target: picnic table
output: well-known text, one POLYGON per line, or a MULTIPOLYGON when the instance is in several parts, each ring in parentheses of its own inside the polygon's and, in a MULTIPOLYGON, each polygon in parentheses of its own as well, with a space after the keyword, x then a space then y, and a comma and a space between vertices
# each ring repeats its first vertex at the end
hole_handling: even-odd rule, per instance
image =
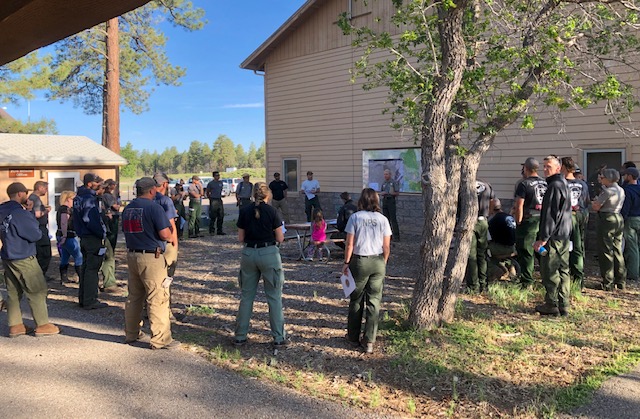
MULTIPOLYGON (((295 232, 295 237, 299 252, 299 256, 298 260, 309 260, 304 254, 304 250, 311 241, 311 235, 312 231, 311 222, 302 222, 298 223, 293 223, 285 224, 284 228, 287 231, 291 230, 295 232)), ((337 219, 326 219, 325 221, 327 225, 327 233, 332 232, 329 227, 337 225, 337 219)), ((327 247, 327 256, 330 257, 330 253, 327 247)))

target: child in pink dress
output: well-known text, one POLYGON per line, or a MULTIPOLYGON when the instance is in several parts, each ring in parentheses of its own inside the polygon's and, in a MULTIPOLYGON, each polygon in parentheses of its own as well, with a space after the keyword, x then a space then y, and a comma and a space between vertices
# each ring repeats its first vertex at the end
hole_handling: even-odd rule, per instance
POLYGON ((312 228, 311 239, 313 246, 310 250, 315 253, 315 249, 321 252, 321 249, 324 244, 326 240, 326 228, 327 226, 322 214, 321 210, 317 210, 314 215, 314 218, 312 222, 312 228))

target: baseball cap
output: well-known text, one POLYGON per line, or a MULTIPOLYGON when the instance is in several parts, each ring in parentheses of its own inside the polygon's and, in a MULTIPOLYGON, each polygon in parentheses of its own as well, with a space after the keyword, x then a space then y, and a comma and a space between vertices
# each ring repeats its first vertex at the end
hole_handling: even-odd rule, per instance
POLYGON ((634 179, 638 179, 640 176, 640 171, 638 171, 638 169, 634 167, 630 167, 621 171, 621 174, 624 175, 631 175, 634 179))
POLYGON ((250 174, 246 173, 245 172, 242 176, 242 178, 250 177, 250 174))
POLYGON ((86 173, 83 178, 83 182, 85 186, 86 185, 89 183, 94 182, 98 182, 98 178, 99 178, 96 174, 92 173, 86 173))
POLYGON ((10 184, 7 188, 7 195, 11 196, 17 193, 22 192, 28 193, 29 189, 26 188, 25 185, 19 182, 15 182, 10 184))
POLYGON ((154 179, 150 177, 142 177, 136 181, 136 185, 137 189, 142 190, 148 190, 152 188, 153 187, 158 186, 158 184, 155 179, 154 179))
POLYGON ((539 168, 539 162, 533 157, 528 157, 522 165, 526 168, 530 170, 538 170, 539 168))
POLYGON ((307 171, 307 175, 313 175, 313 172, 311 171, 307 171))
POLYGON ((273 176, 275 177, 279 177, 280 175, 280 173, 276 172, 276 174, 275 172, 273 176))
POLYGON ((168 177, 165 173, 159 172, 154 174, 153 179, 156 181, 158 185, 160 185, 165 182, 169 182, 169 178, 168 177))
POLYGON ((574 173, 578 174, 582 173, 581 169, 576 163, 574 173))

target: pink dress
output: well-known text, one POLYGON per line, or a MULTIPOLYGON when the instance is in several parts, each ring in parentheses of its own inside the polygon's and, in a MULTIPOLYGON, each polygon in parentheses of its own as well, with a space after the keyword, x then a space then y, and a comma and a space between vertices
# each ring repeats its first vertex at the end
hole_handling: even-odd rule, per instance
POLYGON ((326 241, 326 222, 322 219, 321 226, 319 229, 315 222, 313 222, 312 232, 311 237, 312 241, 317 241, 322 242, 326 241))

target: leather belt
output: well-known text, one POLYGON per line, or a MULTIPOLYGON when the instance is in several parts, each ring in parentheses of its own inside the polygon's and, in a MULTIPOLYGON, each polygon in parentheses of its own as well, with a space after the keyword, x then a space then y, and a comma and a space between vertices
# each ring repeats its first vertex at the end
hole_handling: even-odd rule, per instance
POLYGON ((352 256, 359 259, 366 258, 376 258, 381 257, 384 255, 382 254, 377 254, 375 255, 354 255, 352 256))
MULTIPOLYGON (((129 252, 140 253, 147 254, 145 253, 154 254, 156 253, 156 250, 152 250, 136 249, 128 249, 129 252)), ((163 251, 160 251, 160 253, 163 253, 163 251)))
POLYGON ((254 248, 263 248, 271 246, 275 246, 277 244, 274 242, 266 242, 262 243, 252 243, 254 244, 247 243, 246 242, 245 247, 254 248))

